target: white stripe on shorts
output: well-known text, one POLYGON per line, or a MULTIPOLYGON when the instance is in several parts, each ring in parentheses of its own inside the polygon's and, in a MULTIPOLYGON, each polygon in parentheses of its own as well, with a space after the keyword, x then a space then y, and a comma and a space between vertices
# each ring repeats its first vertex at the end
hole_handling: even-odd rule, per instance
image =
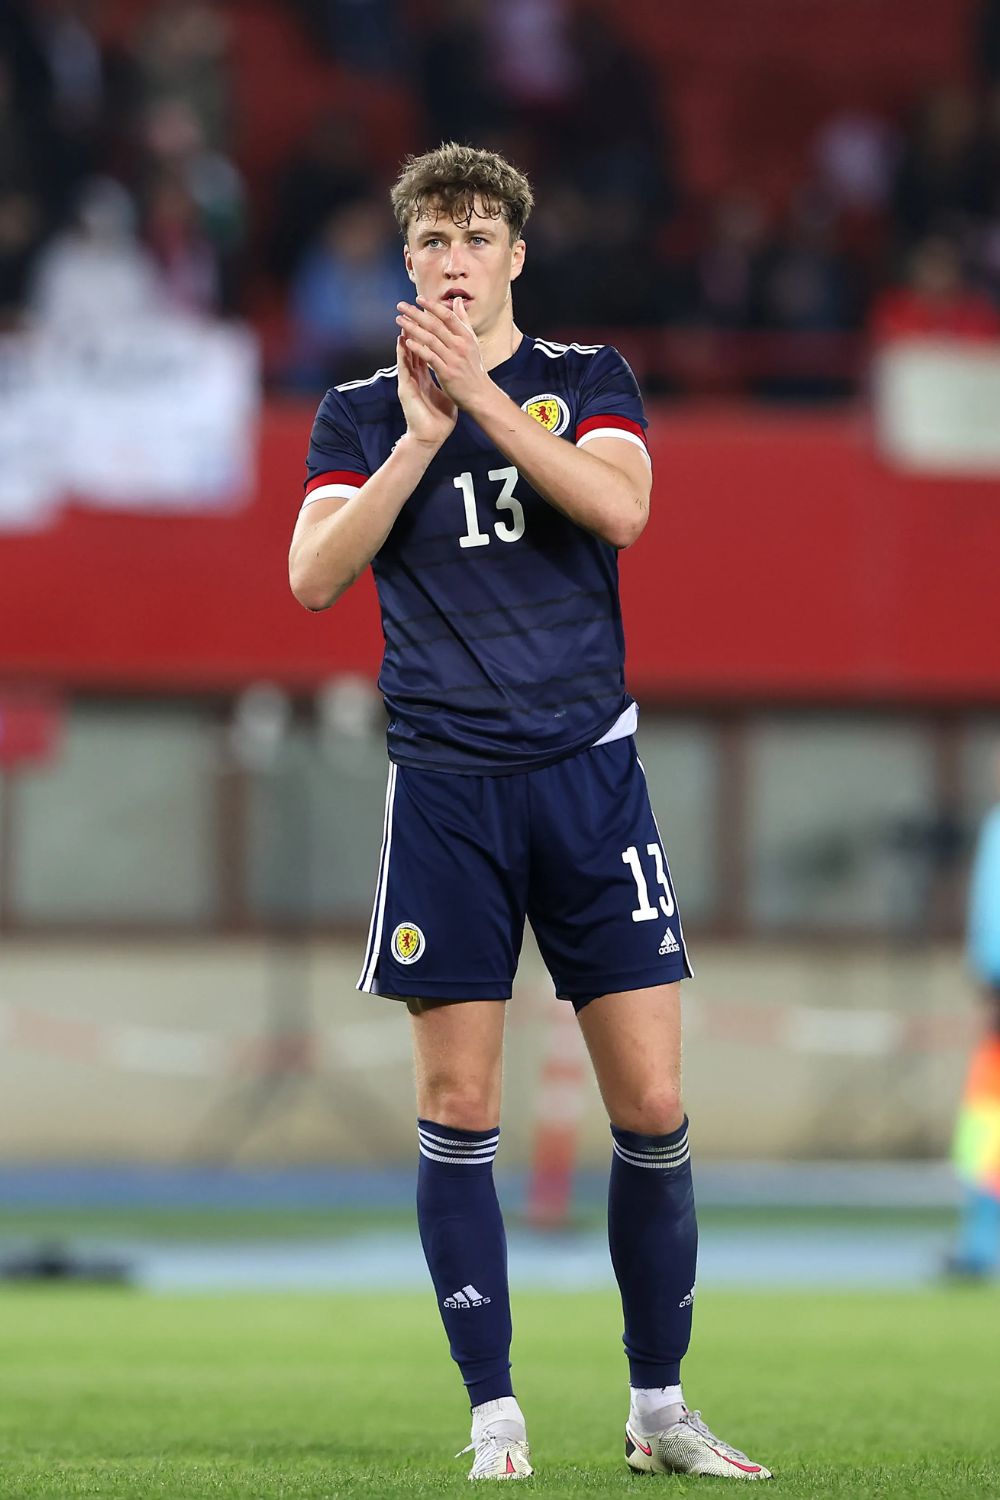
MULTIPOLYGON (((663 856, 667 879, 674 897, 676 918, 681 946, 686 967, 691 978, 695 977, 693 967, 690 960, 685 940, 676 897, 676 893, 667 858, 666 851, 650 798, 650 808, 663 856)), ((637 754, 636 759, 648 787, 648 781, 641 758, 637 754)))
POLYGON ((375 975, 383 928, 392 834, 392 819, 397 770, 396 764, 390 762, 385 805, 383 833, 378 874, 363 968, 356 985, 357 989, 371 993, 375 975))

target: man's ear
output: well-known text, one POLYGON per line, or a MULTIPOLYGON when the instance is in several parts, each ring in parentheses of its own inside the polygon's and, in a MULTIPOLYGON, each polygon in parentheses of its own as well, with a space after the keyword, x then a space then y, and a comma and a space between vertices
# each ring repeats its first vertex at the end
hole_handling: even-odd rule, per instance
POLYGON ((404 254, 404 263, 407 275, 412 284, 416 285, 412 259, 408 245, 404 244, 403 250, 404 254))
POLYGON ((519 239, 513 244, 511 252, 511 270, 510 277, 511 281, 515 280, 522 272, 526 250, 526 245, 523 239, 519 239))

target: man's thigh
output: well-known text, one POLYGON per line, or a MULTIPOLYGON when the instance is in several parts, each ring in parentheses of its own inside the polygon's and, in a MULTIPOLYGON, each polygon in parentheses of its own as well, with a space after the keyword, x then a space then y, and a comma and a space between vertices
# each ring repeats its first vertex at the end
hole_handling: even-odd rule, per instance
POLYGON ((680 983, 605 995, 590 1002, 579 1013, 579 1021, 609 1118, 623 1128, 650 1134, 665 1134, 677 1128, 684 1118, 681 1100, 681 1032, 680 983))
POLYGON ((601 995, 671 984, 692 974, 669 868, 633 739, 629 738, 587 751, 531 775, 530 794, 532 879, 527 913, 559 996, 571 1000, 577 1011, 601 995))
POLYGON ((407 1001, 411 1019, 418 1116, 463 1129, 484 1130, 496 1125, 500 1117, 503 1039, 506 1008, 504 1001, 436 1001, 413 999, 407 1001))

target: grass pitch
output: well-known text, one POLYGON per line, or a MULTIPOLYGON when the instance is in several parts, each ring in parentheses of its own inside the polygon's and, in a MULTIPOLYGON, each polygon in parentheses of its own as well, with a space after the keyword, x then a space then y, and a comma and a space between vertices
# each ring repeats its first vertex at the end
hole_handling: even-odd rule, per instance
MULTIPOLYGON (((0 1496, 62 1500, 85 1496, 317 1500, 321 1497, 468 1495, 467 1461, 450 1458, 467 1440, 467 1408, 429 1295, 157 1297, 145 1293, 57 1288, 0 1293, 0 1496)), ((717 1430, 777 1472, 769 1492, 786 1497, 994 1497, 1000 1494, 1000 1293, 958 1289, 881 1296, 705 1292, 697 1304, 694 1348, 685 1367, 685 1391, 717 1430)), ((621 1461, 626 1377, 615 1299, 611 1293, 515 1296, 515 1379, 529 1425, 537 1477, 523 1488, 552 1497, 730 1492, 733 1482, 632 1476, 621 1461)))

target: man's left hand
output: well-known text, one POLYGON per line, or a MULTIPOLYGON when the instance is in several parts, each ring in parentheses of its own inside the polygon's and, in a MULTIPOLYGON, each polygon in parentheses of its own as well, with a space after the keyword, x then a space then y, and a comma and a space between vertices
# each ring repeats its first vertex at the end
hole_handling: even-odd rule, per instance
POLYGON ((469 321, 463 299, 457 297, 450 308, 417 297, 417 305, 399 302, 397 320, 407 350, 421 359, 430 367, 446 395, 462 409, 469 410, 489 392, 493 385, 484 366, 477 337, 469 321))

